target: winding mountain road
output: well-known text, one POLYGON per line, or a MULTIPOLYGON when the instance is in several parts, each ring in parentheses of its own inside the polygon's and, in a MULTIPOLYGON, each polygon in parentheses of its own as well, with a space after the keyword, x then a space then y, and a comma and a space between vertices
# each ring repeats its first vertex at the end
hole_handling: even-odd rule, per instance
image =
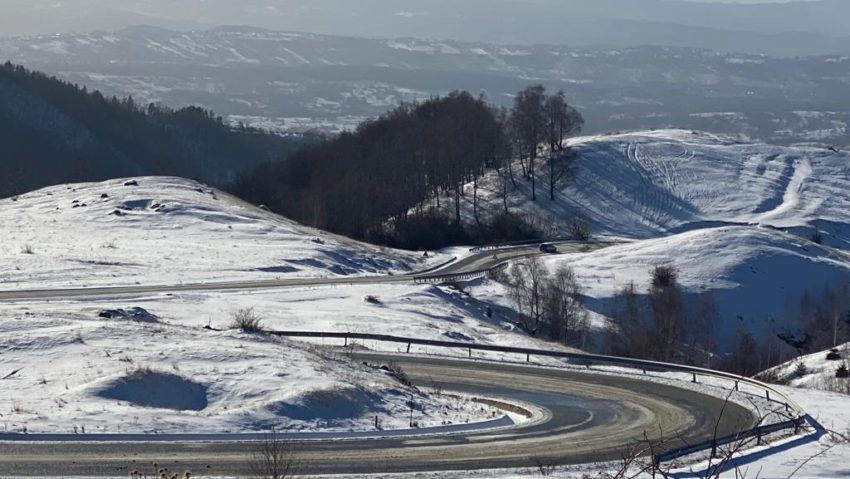
MULTIPOLYGON (((620 459, 632 450, 646 448, 645 436, 655 442, 663 435, 668 441, 661 447, 670 448, 713 438, 715 433, 725 435, 752 427, 756 419, 748 409, 729 403, 721 415, 725 403, 722 399, 663 384, 607 375, 495 363, 359 352, 357 359, 372 362, 392 362, 402 368, 415 384, 432 388, 437 382, 444 390, 531 404, 546 411, 545 419, 506 428, 431 436, 300 442, 292 444, 303 474, 331 474, 463 470, 510 467, 533 467, 537 464, 575 464, 620 459)), ((257 444, 248 442, 187 442, 171 443, 149 442, 130 443, 122 442, 89 443, 81 442, 0 442, 0 476, 107 476, 124 477, 133 469, 149 470, 155 461, 172 469, 212 475, 243 475, 250 472, 250 461, 257 444)))
MULTIPOLYGON (((364 284, 410 283, 418 279, 426 279, 449 275, 481 272, 515 258, 540 254, 538 245, 474 253, 442 268, 421 275, 414 273, 401 275, 373 276, 358 276, 323 278, 298 278, 225 282, 191 283, 173 285, 136 285, 82 288, 22 290, 0 291, 0 301, 5 302, 39 300, 64 300, 101 297, 134 296, 148 294, 216 291, 243 291, 297 287, 364 284)), ((611 245, 611 243, 586 243, 565 242, 557 243, 560 253, 587 251, 611 245)))
MULTIPOLYGON (((424 436, 401 436, 292 442, 303 474, 330 474, 462 470, 510 467, 534 467, 538 464, 578 464, 618 459, 663 437, 667 440, 660 448, 669 449, 752 428, 756 419, 748 409, 705 394, 655 382, 603 374, 480 361, 362 352, 358 352, 355 359, 377 363, 393 363, 402 368, 414 384, 513 403, 531 404, 544 413, 538 420, 507 427, 424 436)), ((38 436, 23 436, 0 442, 0 476, 61 477, 66 476, 125 477, 134 469, 150 471, 152 463, 166 464, 173 470, 187 470, 206 475, 238 476, 250 473, 250 462, 258 443, 243 440, 154 442, 101 439, 97 442, 40 440, 38 436)), ((537 246, 476 253, 431 273, 376 277, 277 280, 221 283, 0 292, 0 302, 137 295, 155 293, 266 289, 290 287, 370 283, 400 283, 449 275, 481 272, 514 258, 539 254, 537 246)), ((559 243, 560 252, 585 251, 606 246, 602 244, 559 243)))

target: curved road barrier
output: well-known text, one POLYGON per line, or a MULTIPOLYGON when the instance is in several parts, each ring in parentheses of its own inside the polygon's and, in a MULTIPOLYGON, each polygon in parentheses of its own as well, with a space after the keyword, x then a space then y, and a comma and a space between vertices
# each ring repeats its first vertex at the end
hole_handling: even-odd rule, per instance
MULTIPOLYGON (((440 389, 512 403, 527 403, 548 412, 547 420, 484 431, 457 431, 421 438, 390 437, 294 442, 308 474, 441 471, 514 467, 534 467, 538 464, 579 464, 620 459, 640 446, 669 436, 677 439, 665 442, 653 460, 665 461, 703 450, 715 449, 723 443, 803 426, 806 421, 813 423, 801 407, 767 384, 745 377, 695 367, 600 355, 355 333, 278 331, 270 334, 293 338, 335 338, 350 346, 356 339, 401 344, 408 354, 414 345, 465 351, 471 359, 475 350, 516 355, 529 364, 532 357, 559 358, 588 368, 581 370, 537 367, 533 365, 357 351, 351 354, 358 358, 398 363, 415 385, 426 387, 438 385, 440 389), (728 380, 732 389, 744 384, 757 389, 767 399, 784 405, 792 420, 763 427, 749 409, 717 397, 655 381, 592 371, 591 366, 600 364, 647 370, 686 373, 696 382, 700 376, 728 380)), ((192 440, 168 442, 0 442, 0 476, 125 476, 130 469, 157 461, 179 468, 219 475, 242 475, 250 471, 250 459, 257 446, 249 441, 219 441, 192 440)), ((239 291, 335 284, 365 284, 460 281, 494 275, 511 260, 540 253, 536 247, 521 246, 468 256, 436 271, 422 275, 277 280, 159 286, 133 286, 0 292, 0 301, 86 298, 191 291, 239 291)), ((559 247, 564 252, 609 246, 601 243, 572 243, 559 247)))
MULTIPOLYGON (((439 471, 523 467, 533 467, 537 464, 579 464, 617 460, 649 441, 658 441, 663 437, 676 437, 664 447, 680 447, 714 438, 715 429, 724 436, 753 428, 757 419, 747 407, 726 403, 717 397, 639 378, 527 365, 369 352, 353 353, 358 360, 392 363, 403 371, 415 385, 424 388, 434 387, 471 396, 491 398, 509 403, 526 403, 546 412, 545 419, 492 430, 460 432, 416 438, 394 437, 292 442, 304 474, 342 474, 439 471)), ((129 470, 158 462, 176 470, 188 470, 206 475, 237 476, 249 473, 256 442, 180 442, 99 443, 87 442, 0 442, 0 476, 87 476, 126 476, 129 470)))
POLYGON ((410 353, 412 345, 461 350, 466 350, 471 359, 473 351, 497 352, 524 356, 525 362, 530 362, 532 357, 545 357, 566 359, 587 367, 596 364, 623 366, 645 371, 650 370, 692 374, 693 382, 697 382, 700 376, 712 377, 731 381, 734 389, 739 390, 741 384, 746 384, 764 391, 764 399, 782 405, 792 419, 774 424, 759 425, 727 435, 713 437, 699 443, 689 444, 657 454, 653 459, 658 463, 671 460, 705 450, 711 450, 713 456, 718 447, 755 437, 760 441, 763 436, 785 430, 794 430, 796 435, 806 423, 818 430, 818 425, 813 423, 805 410, 790 398, 768 384, 743 376, 691 366, 603 355, 545 350, 436 340, 427 340, 374 334, 313 332, 290 332, 276 331, 269 333, 280 337, 306 338, 343 339, 345 346, 349 346, 355 340, 366 340, 406 345, 406 352, 410 353))

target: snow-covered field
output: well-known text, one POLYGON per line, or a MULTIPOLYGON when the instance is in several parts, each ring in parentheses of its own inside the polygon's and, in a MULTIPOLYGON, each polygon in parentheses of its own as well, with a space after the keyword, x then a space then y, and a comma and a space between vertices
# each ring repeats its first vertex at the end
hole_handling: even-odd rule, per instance
MULTIPOLYGON (((577 138, 569 141, 575 155, 574 176, 560 184, 554 202, 548 199, 546 164, 538 160, 537 202, 531 201, 530 182, 520 178, 520 165, 513 165, 519 188, 508 187, 511 211, 536 214, 542 223, 563 227, 577 214, 589 219, 595 237, 611 236, 629 240, 624 244, 596 251, 547 258, 551 268, 564 261, 575 268, 599 327, 610 312, 612 296, 631 281, 643 292, 647 289, 653 266, 670 265, 678 269, 687 294, 714 292, 720 314, 718 343, 726 344, 738 330, 746 330, 761 338, 798 327, 796 310, 805 291, 818 296, 826 287, 838 289, 850 276, 850 154, 815 148, 791 148, 740 142, 703 133, 677 130, 577 138), (821 236, 823 245, 811 241, 817 232, 821 236)), ((481 212, 501 208, 501 181, 494 173, 480 183, 481 212)), ((463 213, 472 219, 471 193, 463 199, 463 213)), ((453 211, 452 198, 445 198, 442 206, 453 211)))
POLYGON ((587 305, 590 310, 602 316, 610 314, 613 298, 622 287, 632 281, 642 293, 648 291, 652 267, 659 265, 671 265, 680 272, 679 281, 689 296, 710 292, 716 302, 719 322, 714 326, 720 346, 734 344, 735 335, 741 330, 748 331, 759 339, 782 333, 793 333, 803 326, 797 314, 801 298, 806 291, 816 297, 826 288, 836 288, 845 283, 850 275, 850 262, 844 252, 818 245, 800 237, 760 226, 726 226, 695 230, 671 236, 638 241, 608 248, 592 253, 571 254, 547 259, 546 263, 553 268, 563 262, 570 264, 575 270, 588 298, 587 305))
POLYGON ((142 284, 175 284, 207 281, 347 276, 408 272, 441 262, 439 255, 429 257, 367 245, 299 225, 191 180, 175 178, 143 177, 94 183, 55 186, 0 201, 0 221, 4 238, 0 246, 0 288, 5 290, 31 288, 102 286, 142 284), (132 181, 138 186, 124 186, 132 181))
MULTIPOLYGON (((161 294, 130 298, 19 302, 0 305, 0 377, 15 372, 0 389, 0 432, 120 433, 147 432, 213 433, 259 431, 274 423, 291 430, 369 430, 376 414, 386 429, 407 427, 406 408, 411 392, 390 373, 332 357, 311 345, 244 333, 232 328, 234 313, 252 307, 267 329, 367 332, 449 340, 533 346, 534 341, 514 332, 508 313, 497 306, 492 319, 485 316, 486 305, 451 289, 411 285, 357 286, 289 289, 249 293, 161 294)), ((407 272, 444 262, 449 254, 423 255, 371 246, 298 225, 189 179, 143 177, 98 183, 55 186, 0 201, 4 238, 0 251, 0 287, 5 289, 130 285, 165 285, 193 282, 385 274, 407 272)), ((426 395, 414 393, 422 427, 490 418, 492 413, 469 402, 426 395)), ((501 288, 490 284, 477 286, 498 297, 501 288)))
POLYGON ((765 379, 784 384, 797 388, 815 390, 838 392, 850 395, 850 379, 836 377, 836 372, 841 366, 850 367, 850 342, 829 350, 801 356, 793 360, 765 371, 760 375, 765 379))
MULTIPOLYGON (((392 372, 351 362, 312 344, 244 333, 230 327, 235 312, 252 307, 267 329, 376 333, 487 344, 554 348, 517 332, 504 287, 484 279, 465 286, 465 293, 446 287, 400 284, 306 287, 251 292, 155 294, 122 298, 0 303, 0 378, 14 372, 0 389, 0 432, 121 433, 138 432, 255 432, 276 423, 292 430, 365 430, 377 414, 386 429, 407 426, 407 401, 414 396, 421 426, 489 419, 493 412, 464 401, 410 391, 392 372)), ((680 130, 573 139, 578 158, 576 176, 551 203, 541 182, 538 202, 530 202, 527 182, 509 198, 512 208, 535 212, 561 225, 577 212, 591 219, 596 235, 626 239, 625 243, 596 251, 546 257, 549 266, 564 262, 574 266, 597 325, 602 325, 616 291, 631 280, 645 288, 651 267, 669 263, 678 269, 686 293, 714 292, 719 307, 721 339, 743 328, 765 336, 796 325, 792 311, 802 293, 840 284, 850 276, 850 261, 844 249, 850 245, 850 155, 815 149, 794 149, 748 144, 680 130), (824 246, 809 240, 815 230, 823 234, 824 246)), ((295 224, 191 180, 141 177, 100 183, 57 186, 0 201, 0 290, 47 288, 392 274, 427 268, 447 260, 455 251, 428 256, 367 245, 295 224)), ((828 427, 850 428, 847 396, 788 387, 789 394, 828 427)), ((785 477, 807 458, 829 447, 829 439, 769 455, 749 466, 764 469, 760 477, 785 477)), ((834 477, 848 474, 840 459, 849 451, 840 446, 826 451, 794 477, 834 477)), ((793 386, 818 387, 829 365, 816 355, 806 359, 808 375, 796 377, 797 364, 778 368, 793 386)), ((496 177, 483 181, 483 203, 500 204, 496 177)), ((527 476, 535 471, 474 472, 474 477, 527 476)))
MULTIPOLYGON (((757 143, 745 143, 705 133, 677 130, 660 130, 627 134, 575 138, 567 142, 575 154, 574 178, 558 183, 556 201, 549 201, 546 183, 548 170, 543 160, 538 160, 538 200, 532 203, 530 181, 518 179, 518 189, 510 188, 508 202, 512 209, 538 214, 557 224, 563 224, 577 213, 591 219, 594 234, 644 239, 725 223, 755 224, 823 231, 825 244, 840 246, 848 245, 847 210, 850 205, 850 154, 817 148, 789 148, 757 143)), ((500 178, 492 174, 480 182, 481 211, 489 211, 502 205, 500 178)), ((464 198, 463 210, 472 218, 471 195, 464 198)), ((513 172, 519 177, 521 168, 515 163, 513 172)))
MULTIPOLYGON (((415 401, 417 421, 424 427, 492 418, 492 412, 468 401, 436 396, 404 386, 393 372, 370 367, 310 345, 232 329, 231 316, 238 308, 255 305, 265 328, 346 329, 341 317, 365 323, 359 330, 384 331, 405 309, 385 314, 369 312, 370 306, 359 298, 349 298, 360 291, 338 293, 330 290, 312 292, 238 296, 153 297, 132 302, 58 302, 0 306, 0 377, 13 373, 0 388, 0 432, 59 433, 230 433, 268 430, 272 425, 289 430, 372 430, 375 414, 385 429, 408 428, 408 401, 415 401), (101 317, 107 311, 112 318, 101 317)), ((398 334, 420 334, 433 327, 435 337, 466 336, 506 338, 510 335, 478 324, 450 323, 452 304, 432 315, 446 314, 445 327, 419 322, 424 311, 411 314, 396 326, 398 334)))

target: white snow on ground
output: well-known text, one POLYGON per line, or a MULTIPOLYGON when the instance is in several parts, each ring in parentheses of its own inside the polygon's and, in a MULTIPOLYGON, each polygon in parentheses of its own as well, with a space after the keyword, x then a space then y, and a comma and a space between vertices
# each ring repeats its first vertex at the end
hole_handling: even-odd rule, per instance
MULTIPOLYGON (((388 372, 351 363, 305 344, 243 333, 228 328, 233 312, 252 306, 270 329, 350 331, 533 347, 541 343, 515 332, 504 289, 488 280, 469 285, 470 297, 449 288, 408 285, 368 285, 289 289, 277 291, 151 295, 146 297, 0 304, 0 376, 19 369, 0 391, 0 424, 6 431, 97 432, 214 432, 258 430, 275 421, 293 429, 367 429, 377 413, 388 428, 406 426, 407 390, 388 372), (120 309, 128 313, 117 318, 98 318, 99 311, 120 309), (492 303, 492 318, 481 299, 492 303)), ((661 263, 677 266, 687 293, 713 290, 720 306, 724 336, 741 327, 768 334, 795 321, 784 313, 804 292, 842 281, 850 268, 844 249, 850 244, 847 220, 850 164, 848 155, 820 150, 747 144, 681 130, 575 139, 572 143, 579 156, 576 176, 552 203, 541 180, 538 203, 529 202, 527 182, 509 199, 512 205, 562 224, 578 211, 592 220, 597 234, 626 238, 631 242, 593 252, 549 257, 546 263, 568 262, 576 268, 591 309, 602 317, 615 290, 630 281, 646 286, 650 268, 661 263), (826 247, 807 239, 816 228, 823 233, 826 247)), ((450 252, 429 257, 368 246, 294 224, 191 181, 171 178, 137 178, 138 186, 123 186, 127 180, 54 187, 0 201, 4 240, 0 247, 1 289, 187 282, 380 274, 424 268, 447 260, 450 252)), ((850 428, 847 396, 788 387, 788 393, 827 427, 850 428)), ((423 426, 487 417, 492 414, 466 402, 419 395, 423 426)), ((785 477, 806 459, 832 445, 828 437, 817 443, 775 452, 750 465, 764 477, 785 477)), ((796 477, 834 477, 849 474, 842 460, 850 451, 838 446, 815 458, 796 477)), ((525 477, 535 470, 403 476, 399 477, 525 477)), ((483 203, 499 206, 496 177, 483 181, 483 203)), ((826 364, 813 356, 806 368, 825 374, 826 364)), ((817 381, 797 377, 791 384, 813 386, 817 381)), ((588 472, 571 468, 564 477, 588 472)))
POLYGON ((679 270, 681 284, 688 293, 695 294, 712 291, 718 306, 720 322, 716 327, 720 344, 733 344, 732 340, 739 329, 749 331, 759 338, 788 330, 795 331, 801 324, 795 315, 801 297, 805 292, 818 293, 825 288, 840 285, 850 277, 850 262, 844 253, 786 233, 763 227, 745 226, 729 226, 696 230, 667 237, 645 240, 614 246, 593 252, 547 257, 546 262, 551 269, 561 263, 569 264, 574 268, 588 298, 586 304, 590 310, 603 316, 611 313, 611 300, 622 287, 633 281, 642 292, 648 291, 651 269, 657 265, 670 265, 679 270))
MULTIPOLYGON (((588 253, 558 256, 546 260, 551 267, 563 261, 575 267, 599 327, 603 324, 615 292, 633 280, 642 292, 648 288, 650 270, 656 265, 672 265, 678 269, 687 293, 714 292, 721 315, 718 340, 722 346, 740 329, 750 331, 758 338, 798 326, 794 313, 803 293, 819 294, 825 287, 835 288, 850 276, 850 184, 850 155, 822 149, 778 147, 764 144, 744 143, 703 133, 675 130, 577 138, 568 142, 575 156, 573 178, 559 184, 555 200, 550 202, 546 183, 548 171, 545 160, 538 160, 537 202, 531 201, 530 181, 522 179, 519 163, 513 165, 519 188, 514 189, 509 182, 509 203, 512 211, 538 216, 541 224, 564 228, 577 214, 589 219, 596 237, 615 236, 629 241, 625 244, 588 253), (817 230, 822 235, 824 247, 809 241, 817 230)), ((500 178, 494 173, 480 182, 481 212, 502 209, 500 178)), ((461 208, 468 219, 472 218, 472 184, 461 208)), ((443 198, 443 207, 453 212, 452 198, 443 198)))
POLYGON ((235 330, 220 315, 213 324, 227 330, 214 331, 201 328, 209 317, 241 303, 222 296, 212 308, 192 298, 140 301, 128 316, 98 317, 104 309, 115 310, 114 303, 82 302, 0 306, 0 378, 13 373, 0 387, 0 432, 59 433, 231 433, 268 430, 272 425, 287 430, 373 430, 375 414, 385 429, 408 428, 408 400, 415 402, 415 419, 424 427, 492 418, 493 410, 465 400, 413 391, 401 383, 393 372, 363 365, 309 345, 235 330))
MULTIPOLYGON (((793 360, 764 372, 759 376, 783 382, 789 382, 790 386, 776 386, 780 391, 801 406, 825 430, 814 438, 791 437, 766 446, 747 451, 737 460, 737 470, 731 469, 720 477, 731 479, 745 477, 813 479, 847 477, 850 473, 847 461, 850 453, 850 379, 835 379, 835 370, 841 361, 830 361, 826 359, 828 350, 793 360), (805 365, 804 369, 800 368, 801 363, 805 365)), ((690 472, 700 470, 699 464, 682 470, 675 477, 703 477, 690 472)), ((846 344, 840 348, 844 359, 848 357, 848 349, 846 344)))
POLYGON ((55 186, 0 201, 0 223, 4 237, 0 247, 0 288, 5 290, 31 288, 168 284, 207 281, 345 276, 407 272, 441 262, 440 255, 424 258, 420 255, 367 245, 299 225, 193 181, 178 178, 142 177, 96 183, 55 186), (139 186, 123 186, 133 180, 139 186))
POLYGON ((797 388, 838 392, 850 395, 850 380, 842 378, 836 378, 836 372, 842 365, 850 367, 850 342, 830 350, 801 356, 793 360, 765 371, 759 375, 767 380, 789 385, 797 388))
MULTIPOLYGON (((509 205, 516 210, 535 213, 557 224, 562 224, 578 212, 592 220, 594 233, 640 239, 656 237, 717 223, 756 223, 781 227, 819 227, 824 233, 828 244, 845 245, 850 237, 846 214, 850 201, 850 155, 817 148, 789 148, 756 143, 743 143, 708 134, 681 130, 663 130, 628 134, 574 138, 568 142, 575 156, 574 177, 558 184, 555 202, 549 200, 547 180, 548 170, 545 160, 537 160, 537 201, 532 203, 530 181, 522 179, 519 163, 513 165, 519 188, 509 187, 509 205)), ((479 183, 483 212, 501 208, 501 184, 497 174, 493 173, 479 183)), ((472 194, 462 199, 464 212, 471 219, 472 194)), ((453 207, 450 200, 442 202, 450 211, 453 207)))
MULTIPOLYGON (((240 333, 232 329, 232 315, 242 308, 253 308, 267 330, 334 331, 383 334, 449 341, 540 347, 541 343, 516 332, 507 309, 494 305, 488 318, 486 304, 451 288, 426 285, 387 285, 352 285, 221 293, 154 294, 138 298, 96 299, 0 304, 0 377, 21 367, 20 373, 4 383, 13 386, 0 388, 0 430, 67 433, 83 427, 90 433, 115 431, 130 432, 231 432, 260 430, 276 418, 289 429, 368 429, 377 413, 386 429, 407 427, 407 416, 399 411, 408 401, 404 388, 381 373, 314 351, 309 344, 240 333), (124 384, 140 370, 150 369, 163 377, 124 384), (312 394, 323 407, 305 412, 290 405, 312 402, 312 394), (169 403, 170 399, 191 402, 180 405, 169 403), (98 317, 106 310, 112 318, 98 317), (151 400, 149 386, 157 393, 151 400), (173 375, 192 382, 176 381, 173 375)), ((491 417, 492 412, 468 402, 422 396, 416 400, 425 410, 416 416, 423 427, 491 417)), ((470 289, 487 291, 491 298, 502 294, 499 286, 484 282, 470 289)), ((382 351, 404 351, 405 344, 393 349, 381 344, 382 351)), ((429 353, 427 348, 411 352, 429 353)), ((455 354, 466 357, 466 349, 455 354)), ((329 340, 325 346, 340 345, 329 340)))

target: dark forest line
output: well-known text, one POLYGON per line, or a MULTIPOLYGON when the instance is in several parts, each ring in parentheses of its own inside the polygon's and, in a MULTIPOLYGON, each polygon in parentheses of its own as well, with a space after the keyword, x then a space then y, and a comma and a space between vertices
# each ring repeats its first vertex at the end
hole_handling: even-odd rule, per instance
POLYGON ((507 241, 539 238, 543 232, 520 214, 510 211, 505 200, 503 210, 484 213, 478 206, 478 181, 488 172, 497 171, 502 181, 504 195, 520 181, 531 182, 532 200, 547 196, 553 198, 560 182, 568 180, 570 155, 563 146, 565 139, 581 130, 584 121, 580 113, 566 103, 564 92, 549 95, 541 85, 535 85, 518 92, 512 109, 498 108, 467 92, 456 92, 419 103, 403 104, 378 118, 361 124, 356 130, 299 150, 284 161, 264 164, 239 179, 231 188, 235 194, 305 224, 370 242, 411 249, 434 249, 450 245, 507 241), (464 221, 460 206, 461 198, 471 196, 473 221, 464 221), (451 201, 453 213, 448 215, 439 207, 440 197, 451 201), (424 206, 430 200, 436 200, 438 208, 429 209, 424 206))
POLYGON ((104 97, 99 91, 89 92, 86 87, 73 84, 10 63, 0 66, 0 141, 3 146, 0 158, 0 197, 6 197, 54 184, 103 180, 111 178, 141 175, 165 175, 197 178, 215 185, 226 185, 241 172, 263 163, 283 158, 303 141, 298 138, 285 138, 252 128, 233 128, 212 112, 196 107, 173 109, 160 105, 139 105, 131 98, 104 97))

